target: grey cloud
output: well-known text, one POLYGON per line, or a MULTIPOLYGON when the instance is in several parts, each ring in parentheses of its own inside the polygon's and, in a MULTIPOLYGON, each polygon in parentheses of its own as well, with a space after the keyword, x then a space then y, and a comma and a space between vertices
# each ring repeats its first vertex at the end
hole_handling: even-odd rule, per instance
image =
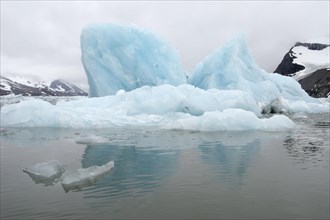
POLYGON ((154 1, 146 1, 142 2, 132 1, 117 2, 113 1, 101 1, 97 2, 89 1, 70 1, 66 2, 49 1, 45 2, 37 1, 1 1, 1 72, 13 72, 39 75, 43 80, 61 78, 81 83, 86 83, 86 78, 80 60, 80 33, 82 28, 89 23, 107 22, 128 24, 132 23, 150 30, 154 32, 171 43, 179 51, 183 65, 189 71, 208 54, 225 43, 237 32, 246 32, 247 41, 257 63, 263 68, 270 72, 274 70, 288 49, 297 41, 329 35, 329 1, 323 1, 223 1, 186 1, 180 2, 154 1))

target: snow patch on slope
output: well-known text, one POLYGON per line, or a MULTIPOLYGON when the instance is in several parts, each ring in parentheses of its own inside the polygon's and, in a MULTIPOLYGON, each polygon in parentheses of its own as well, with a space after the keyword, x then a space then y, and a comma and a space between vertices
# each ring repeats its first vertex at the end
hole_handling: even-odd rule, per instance
POLYGON ((328 68, 330 67, 330 48, 329 46, 325 48, 322 50, 311 50, 303 46, 297 46, 292 49, 292 55, 297 58, 293 58, 293 63, 301 65, 305 67, 306 68, 300 71, 295 74, 294 78, 298 81, 306 77, 312 73, 319 69, 323 69, 328 68))

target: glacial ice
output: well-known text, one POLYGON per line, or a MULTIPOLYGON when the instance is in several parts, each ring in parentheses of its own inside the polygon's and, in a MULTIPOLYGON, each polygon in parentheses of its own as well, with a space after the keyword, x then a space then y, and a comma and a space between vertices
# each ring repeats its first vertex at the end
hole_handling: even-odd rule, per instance
POLYGON ((140 28, 136 26, 127 26, 111 24, 95 24, 86 26, 83 30, 81 36, 81 40, 82 62, 88 78, 89 86, 89 97, 95 97, 115 94, 119 89, 130 91, 145 85, 154 86, 164 84, 168 84, 177 85, 185 83, 185 78, 179 60, 177 51, 166 42, 151 32, 140 28))
POLYGON ((315 103, 319 102, 309 96, 303 89, 302 91, 300 84, 291 78, 277 74, 270 74, 258 67, 253 58, 249 49, 248 48, 243 33, 236 36, 223 47, 218 49, 207 57, 200 63, 196 67, 189 76, 188 83, 200 88, 205 89, 215 88, 222 90, 238 90, 247 92, 251 96, 259 103, 268 104, 277 99, 284 99, 288 101, 294 101, 301 100, 307 102, 315 103))
POLYGON ((56 160, 52 160, 50 161, 36 164, 22 170, 26 173, 37 183, 52 184, 56 181, 56 180, 60 178, 62 174, 65 170, 63 166, 56 160))
MULTIPOLYGON (((244 117, 250 113, 260 117, 263 108, 257 103, 253 97, 249 96, 246 92, 238 90, 219 90, 215 89, 203 90, 187 84, 178 86, 164 85, 153 87, 145 86, 129 92, 122 93, 117 95, 63 102, 53 105, 45 101, 39 100, 31 100, 4 106, 1 111, 1 124, 5 127, 55 127, 78 128, 106 128, 132 126, 139 127, 143 126, 168 129, 177 128, 173 123, 181 120, 186 121, 192 120, 203 121, 208 120, 219 121, 219 116, 225 122, 211 127, 209 124, 206 130, 210 131, 227 130, 257 130, 259 129, 268 130, 274 126, 273 121, 261 119, 257 117, 244 117), (240 124, 240 128, 232 126, 235 120, 240 124), (261 127, 259 120, 264 120, 261 127), (233 117, 229 117, 231 113, 233 117)), ((288 110, 288 112, 297 112, 290 109, 298 109, 298 112, 310 112, 323 111, 330 106, 328 102, 315 104, 314 106, 303 101, 289 102, 282 100, 283 104, 288 110)), ((186 125, 181 127, 182 129, 195 130, 205 130, 200 122, 200 127, 195 126, 190 128, 186 125)), ((283 128, 291 127, 292 123, 287 120, 283 120, 282 124, 278 124, 279 128, 283 128)))
MULTIPOLYGON (((264 121, 265 126, 255 126, 253 121, 241 120, 244 118, 244 114, 250 112, 255 115, 260 115, 261 109, 255 100, 242 91, 236 90, 232 90, 224 91, 215 89, 205 90, 199 89, 187 84, 178 86, 164 85, 153 87, 145 86, 132 91, 112 96, 84 99, 67 102, 63 102, 53 105, 47 102, 39 100, 33 100, 22 102, 16 104, 4 106, 1 113, 3 117, 2 124, 8 127, 56 127, 79 128, 105 128, 123 126, 144 126, 168 129, 174 128, 172 123, 181 119, 204 120, 206 116, 210 120, 216 120, 220 115, 225 114, 224 119, 228 120, 243 121, 239 123, 248 125, 239 127, 231 127, 225 124, 220 124, 212 128, 214 131, 223 130, 266 129, 267 125, 271 126, 272 121, 264 121), (237 109, 242 111, 223 111, 227 109, 237 109), (229 112, 235 117, 227 117, 229 112), (207 114, 212 112, 218 112, 215 114, 207 114)), ((252 118, 249 119, 259 121, 260 119, 256 117, 252 118)), ((199 130, 195 126, 192 130, 199 130)), ((206 130, 213 130, 210 127, 206 130)), ((186 126, 184 129, 190 129, 186 126)))
POLYGON ((270 118, 259 119, 253 112, 245 111, 241 109, 226 109, 222 112, 217 111, 213 112, 207 112, 200 117, 183 117, 168 124, 165 128, 170 129, 190 130, 211 131, 224 131, 228 130, 235 131, 254 130, 277 131, 283 130, 290 129, 294 128, 295 124, 287 117, 283 115, 276 115, 270 118))
POLYGON ((109 162, 103 165, 99 166, 93 166, 86 168, 81 168, 75 171, 69 172, 65 174, 62 181, 62 185, 64 189, 66 192, 72 190, 77 189, 81 189, 81 188, 93 185, 94 183, 108 173, 114 166, 114 161, 109 161, 109 162))
POLYGON ((1 108, 1 127, 55 127, 80 128, 141 127, 154 127, 160 129, 178 129, 211 131, 234 130, 275 130, 288 129, 294 126, 293 122, 285 115, 264 118, 263 113, 284 113, 289 114, 299 112, 309 113, 330 112, 330 104, 329 100, 314 99, 307 94, 294 79, 277 74, 268 73, 258 67, 253 59, 243 36, 239 35, 227 44, 210 55, 200 63, 196 67, 188 76, 187 83, 180 66, 180 62, 176 53, 168 44, 149 32, 135 26, 103 25, 89 25, 84 29, 81 36, 82 50, 82 59, 88 78, 91 96, 101 96, 58 103, 54 105, 41 100, 29 100, 14 104, 6 105, 1 108))

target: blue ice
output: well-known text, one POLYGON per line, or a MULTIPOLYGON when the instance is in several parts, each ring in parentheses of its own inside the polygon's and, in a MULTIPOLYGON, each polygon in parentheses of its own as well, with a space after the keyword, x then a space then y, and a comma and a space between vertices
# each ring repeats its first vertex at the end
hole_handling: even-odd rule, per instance
POLYGON ((1 127, 57 127, 80 128, 139 127, 149 127, 163 129, 175 129, 212 131, 235 130, 279 130, 292 129, 295 124, 285 115, 275 115, 269 118, 262 117, 262 113, 330 112, 330 103, 328 99, 316 99, 309 96, 294 79, 277 74, 267 73, 256 64, 248 47, 244 35, 239 34, 221 48, 217 49, 198 64, 192 72, 185 76, 178 54, 169 44, 151 32, 133 25, 127 26, 112 24, 89 25, 82 30, 81 39, 82 61, 87 75, 90 89, 90 98, 59 103, 55 105, 39 100, 23 101, 19 103, 6 105, 1 108, 1 127))

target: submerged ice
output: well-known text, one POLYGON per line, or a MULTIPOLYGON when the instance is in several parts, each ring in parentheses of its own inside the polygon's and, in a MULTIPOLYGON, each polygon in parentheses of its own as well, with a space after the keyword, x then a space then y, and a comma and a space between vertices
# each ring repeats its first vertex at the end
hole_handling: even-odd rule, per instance
POLYGON ((36 183, 43 183, 47 185, 52 185, 56 182, 61 181, 63 189, 67 192, 71 190, 77 189, 81 189, 87 186, 90 186, 107 174, 108 174, 110 170, 114 167, 114 161, 110 161, 100 166, 94 165, 96 166, 91 166, 87 168, 80 168, 74 171, 65 171, 64 167, 61 163, 56 160, 52 160, 50 161, 44 162, 33 165, 27 168, 23 169, 23 172, 27 173, 36 183))
POLYGON ((51 160, 51 161, 39 163, 31 166, 22 170, 26 173, 37 183, 39 183, 52 184, 61 177, 62 174, 65 170, 62 164, 61 164, 56 160, 51 160))
POLYGON ((93 166, 86 168, 81 168, 75 171, 66 173, 63 178, 62 183, 63 188, 66 192, 72 190, 76 189, 80 189, 84 187, 93 185, 97 180, 101 178, 109 172, 114 166, 114 161, 109 161, 109 162, 103 165, 99 166, 93 166))
POLYGON ((295 125, 286 115, 277 115, 270 118, 263 118, 262 113, 328 112, 330 108, 329 102, 309 97, 294 79, 276 74, 268 73, 258 67, 253 59, 243 36, 239 35, 224 46, 208 56, 189 74, 187 80, 183 73, 177 53, 170 45, 153 34, 135 26, 126 26, 102 24, 88 26, 83 31, 81 36, 82 60, 88 79, 91 98, 59 103, 55 105, 39 100, 31 100, 5 106, 1 108, 1 127, 60 127, 83 128, 99 128, 125 126, 146 126, 164 129, 177 129, 210 131, 229 130, 278 130, 291 128, 295 125))

